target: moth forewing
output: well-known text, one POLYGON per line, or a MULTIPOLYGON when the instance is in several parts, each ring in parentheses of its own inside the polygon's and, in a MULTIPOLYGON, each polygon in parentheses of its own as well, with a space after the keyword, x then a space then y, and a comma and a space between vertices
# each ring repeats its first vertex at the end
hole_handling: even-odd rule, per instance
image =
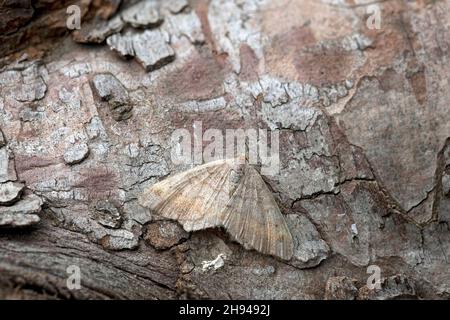
POLYGON ((221 210, 221 204, 229 198, 221 189, 220 186, 225 184, 229 169, 227 165, 222 159, 175 175, 155 184, 146 190, 140 198, 140 203, 151 210, 156 214, 180 222, 186 231, 194 231, 211 227, 216 227, 219 223, 217 216, 221 210), (152 202, 155 198, 157 203, 152 202))
POLYGON ((245 247, 253 249, 263 253, 279 257, 283 259, 288 260, 293 256, 293 244, 292 237, 283 216, 280 211, 272 195, 259 174, 254 168, 246 165, 245 175, 235 193, 228 204, 222 216, 224 217, 224 227, 235 239, 245 247))
POLYGON ((257 171, 251 166, 243 162, 241 158, 212 161, 211 162, 172 176, 152 186, 143 192, 139 199, 141 205, 150 209, 153 213, 169 219, 177 220, 187 232, 216 227, 223 227, 233 237, 246 248, 250 248, 266 254, 277 256, 288 261, 293 253, 293 244, 292 237, 284 219, 270 191, 257 171))

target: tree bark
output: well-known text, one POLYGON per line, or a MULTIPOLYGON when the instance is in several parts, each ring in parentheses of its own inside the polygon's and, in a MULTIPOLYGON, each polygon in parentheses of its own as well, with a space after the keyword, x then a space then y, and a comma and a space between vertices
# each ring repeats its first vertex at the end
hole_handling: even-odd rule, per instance
POLYGON ((447 299, 450 294, 450 89, 450 1, 268 0, 229 1, 223 0, 116 1, 112 0, 46 1, 8 1, 0 5, 0 257, 0 298, 39 299, 152 299, 213 298, 236 299, 447 299), (290 228, 295 246, 293 259, 286 261, 243 248, 223 229, 210 229, 186 233, 176 221, 166 221, 139 205, 137 199, 143 190, 170 175, 192 168, 192 164, 176 164, 170 154, 177 145, 171 138, 178 129, 186 129, 193 138, 196 130, 218 129, 224 136, 227 129, 262 129, 279 135, 279 173, 263 176, 290 228), (80 8, 81 30, 69 30, 66 23, 71 14, 66 10, 71 4, 80 8), (72 288, 70 282, 79 274, 80 288, 72 288), (379 273, 379 286, 372 287, 379 273))

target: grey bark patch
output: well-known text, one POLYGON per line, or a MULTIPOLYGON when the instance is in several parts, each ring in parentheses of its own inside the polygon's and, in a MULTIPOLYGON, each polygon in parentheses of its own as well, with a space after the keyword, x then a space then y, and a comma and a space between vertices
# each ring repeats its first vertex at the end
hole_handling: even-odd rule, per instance
POLYGON ((336 277, 330 277, 327 281, 325 289, 325 300, 355 300, 358 294, 358 290, 355 285, 357 280, 342 276, 336 277))
POLYGON ((39 197, 35 195, 28 195, 23 197, 20 201, 15 203, 14 205, 5 207, 4 206, 0 206, 0 214, 7 213, 27 214, 38 213, 41 211, 41 207, 43 203, 42 199, 39 197))
POLYGON ((7 213, 3 213, 5 214, 0 214, 0 227, 5 228, 17 228, 30 226, 38 223, 40 220, 39 216, 34 214, 23 214, 21 213, 17 214, 7 213))
POLYGON ((109 73, 103 74, 98 74, 94 76, 93 81, 94 88, 96 92, 101 98, 102 100, 110 102, 113 106, 117 106, 122 105, 128 102, 129 98, 128 93, 126 89, 120 81, 113 75, 109 73))
POLYGON ((174 60, 175 56, 175 53, 169 44, 169 40, 167 35, 158 30, 146 30, 142 32, 132 31, 131 30, 121 34, 115 34, 107 38, 107 44, 114 50, 124 57, 134 56, 143 66, 148 71, 152 71, 158 69, 174 60))
POLYGON ((83 24, 81 30, 76 30, 73 34, 74 41, 81 43, 103 43, 107 37, 120 32, 127 26, 131 26, 135 28, 154 28, 160 25, 163 21, 163 16, 160 14, 159 5, 153 1, 140 1, 108 20, 105 20, 98 18, 83 24))
POLYGON ((307 268, 314 267, 320 264, 323 260, 327 258, 330 251, 329 247, 327 244, 320 236, 314 225, 310 222, 308 218, 301 215, 291 214, 286 216, 287 223, 291 231, 294 242, 294 254, 290 264, 300 268, 307 268))
POLYGON ((343 48, 350 51, 355 50, 359 50, 363 51, 368 48, 372 46, 374 41, 370 38, 364 35, 359 33, 355 33, 355 34, 348 36, 343 39, 342 40, 342 44, 343 48))
POLYGON ((8 89, 4 94, 9 95, 19 102, 31 102, 43 99, 47 91, 47 86, 44 80, 47 71, 43 65, 38 61, 27 62, 12 70, 7 70, 1 73, 0 74, 0 82, 1 86, 8 89))
POLYGON ((132 26, 136 28, 145 27, 155 27, 161 24, 163 20, 163 18, 159 11, 158 3, 151 1, 141 1, 123 11, 121 15, 123 21, 132 26))
POLYGON ((281 129, 304 130, 312 123, 314 122, 321 113, 318 109, 303 106, 297 102, 295 103, 293 102, 284 104, 275 108, 267 104, 263 104, 262 112, 264 116, 267 123, 271 129, 281 129))
POLYGON ((121 82, 113 75, 109 73, 95 75, 92 81, 93 89, 103 101, 107 101, 111 111, 113 118, 117 121, 125 120, 131 117, 132 106, 129 103, 129 97, 128 92, 121 82))
POLYGON ((6 140, 2 131, 1 130, 0 128, 0 147, 2 147, 6 145, 6 140))
POLYGON ((21 88, 16 97, 16 100, 23 102, 31 102, 36 100, 40 100, 44 97, 47 90, 47 87, 45 83, 42 79, 43 78, 38 78, 30 80, 29 80, 22 85, 21 88))
POLYGON ((450 174, 444 174, 442 177, 442 186, 444 195, 447 195, 445 196, 450 197, 450 174))
POLYGON ((122 218, 121 214, 119 210, 114 203, 108 200, 99 200, 94 206, 91 214, 92 218, 102 225, 106 227, 115 228, 119 228, 122 223, 122 218))
POLYGON ((115 34, 107 38, 107 43, 111 49, 115 51, 121 56, 126 58, 133 57, 134 55, 134 50, 130 31, 127 32, 122 35, 120 34, 115 34))
POLYGON ((85 159, 86 159, 89 154, 89 149, 88 145, 84 143, 79 143, 81 144, 76 144, 71 146, 67 149, 66 150, 63 157, 66 164, 72 165, 77 164, 81 162, 85 159))
POLYGON ((17 201, 19 198, 24 188, 24 184, 16 182, 6 182, 0 184, 0 205, 8 205, 13 203, 17 201))
POLYGON ((138 239, 132 232, 125 230, 111 230, 108 234, 101 238, 99 242, 105 249, 114 250, 135 249, 138 245, 138 239))
POLYGON ((6 147, 2 147, 1 149, 0 147, 0 182, 14 181, 18 178, 17 177, 14 164, 13 155, 6 147))
POLYGON ((169 11, 174 14, 180 13, 181 12, 189 6, 189 4, 187 0, 168 0, 163 2, 163 7, 169 11))
POLYGON ((129 201, 125 203, 123 208, 125 216, 129 219, 131 219, 137 222, 142 225, 148 222, 153 220, 153 218, 151 214, 148 209, 144 208, 137 203, 137 201, 129 201))
POLYGON ((253 268, 251 271, 254 275, 262 277, 265 276, 269 276, 274 274, 276 270, 274 266, 270 265, 266 266, 261 266, 253 268))
POLYGON ((19 112, 19 117, 22 122, 28 122, 39 121, 43 119, 44 115, 44 110, 43 108, 38 106, 37 108, 33 109, 28 106, 26 106, 19 112))
POLYGON ((0 182, 8 181, 8 174, 9 160, 9 156, 6 148, 0 148, 0 182))
POLYGON ((178 37, 187 37, 191 43, 196 44, 201 44, 205 42, 205 37, 203 33, 202 26, 199 18, 194 11, 188 11, 188 12, 175 15, 171 15, 167 18, 167 22, 161 27, 168 32, 171 36, 178 37))

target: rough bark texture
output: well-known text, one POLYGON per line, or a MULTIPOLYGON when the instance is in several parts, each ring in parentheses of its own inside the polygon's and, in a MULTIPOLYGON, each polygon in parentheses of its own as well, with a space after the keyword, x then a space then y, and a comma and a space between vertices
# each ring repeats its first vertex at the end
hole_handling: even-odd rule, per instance
POLYGON ((162 299, 190 298, 345 299, 448 298, 450 294, 450 0, 393 0, 376 2, 381 10, 381 29, 367 28, 367 5, 374 1, 344 0, 188 0, 152 1, 144 6, 137 1, 91 0, 69 1, 1 1, 0 7, 0 227, 0 298, 129 298, 162 299), (265 177, 297 243, 292 261, 286 262, 242 248, 219 229, 185 233, 178 224, 153 216, 136 202, 144 189, 169 175, 188 168, 171 162, 171 133, 178 128, 192 129, 194 121, 202 121, 203 128, 268 128, 280 131, 281 165, 279 176, 265 177), (71 32, 66 28, 66 8, 73 3, 81 7, 82 29, 71 32), (70 291, 66 285, 68 266, 80 266, 82 289, 70 291), (381 289, 371 290, 367 284, 367 266, 376 264, 381 270, 381 289))

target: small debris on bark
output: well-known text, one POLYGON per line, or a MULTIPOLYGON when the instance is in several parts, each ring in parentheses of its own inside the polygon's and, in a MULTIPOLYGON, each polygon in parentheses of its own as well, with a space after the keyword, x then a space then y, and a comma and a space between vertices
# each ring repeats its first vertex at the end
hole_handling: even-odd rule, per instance
POLYGON ((202 271, 215 270, 216 270, 223 267, 225 263, 226 256, 225 255, 221 253, 213 260, 209 261, 203 261, 202 264, 202 271))

